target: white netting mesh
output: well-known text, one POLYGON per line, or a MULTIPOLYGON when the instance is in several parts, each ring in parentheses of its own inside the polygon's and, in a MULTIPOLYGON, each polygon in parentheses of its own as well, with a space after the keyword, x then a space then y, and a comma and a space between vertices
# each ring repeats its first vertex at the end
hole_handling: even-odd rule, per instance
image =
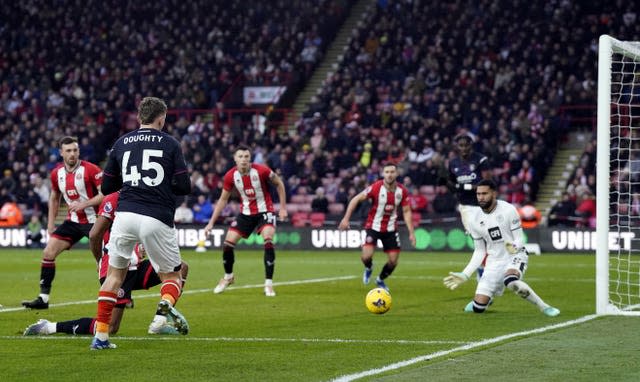
POLYGON ((609 233, 615 238, 618 245, 610 247, 609 266, 609 299, 611 304, 624 311, 633 311, 640 310, 640 43, 625 42, 619 45, 614 45, 611 70, 611 109, 610 172, 611 176, 610 189, 610 214, 609 233))

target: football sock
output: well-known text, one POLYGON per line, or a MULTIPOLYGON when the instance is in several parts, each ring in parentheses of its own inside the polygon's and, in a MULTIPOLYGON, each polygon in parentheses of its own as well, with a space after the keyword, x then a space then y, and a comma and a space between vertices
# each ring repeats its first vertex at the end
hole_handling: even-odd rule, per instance
POLYGON ((477 302, 474 298, 473 303, 473 309, 474 313, 482 313, 486 310, 489 303, 484 304, 477 302))
POLYGON ((275 266, 275 253, 274 246, 271 239, 265 239, 264 248, 264 255, 265 277, 267 279, 272 279, 273 277, 275 266))
POLYGON ((73 335, 94 334, 94 327, 95 319, 88 317, 79 319, 54 323, 55 327, 51 333, 56 333, 56 332, 69 334, 73 335))
POLYGON ((40 293, 47 296, 47 300, 42 299, 46 302, 48 302, 48 296, 51 290, 51 286, 56 272, 55 260, 47 260, 43 259, 41 265, 40 288, 40 293))
POLYGON ((393 272, 395 268, 395 265, 392 265, 388 263, 385 263, 380 273, 379 278, 383 280, 387 278, 393 272))
POLYGON ((235 259, 234 250, 235 245, 231 242, 225 241, 223 245, 223 266, 226 274, 233 274, 233 267, 235 259))
POLYGON ((109 326, 111 319, 113 308, 117 300, 117 294, 109 291, 99 291, 98 306, 96 318, 95 336, 99 339, 103 341, 107 340, 109 335, 109 326))
POLYGON ((160 292, 161 292, 161 298, 169 302, 173 306, 175 305, 179 298, 181 290, 179 283, 179 281, 173 280, 165 280, 162 284, 160 292))
POLYGON ((362 260, 363 265, 368 269, 372 269, 373 265, 373 261, 372 258, 368 258, 370 259, 362 260))
POLYGON ((516 280, 508 283, 508 288, 514 291, 518 295, 531 303, 535 305, 541 310, 543 310, 549 306, 534 292, 528 284, 520 280, 516 280))

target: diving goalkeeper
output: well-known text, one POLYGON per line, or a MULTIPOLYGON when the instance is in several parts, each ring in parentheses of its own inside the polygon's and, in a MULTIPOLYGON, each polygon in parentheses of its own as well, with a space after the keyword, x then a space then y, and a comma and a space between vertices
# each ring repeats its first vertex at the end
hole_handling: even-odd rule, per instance
POLYGON ((560 310, 545 303, 523 279, 528 264, 528 255, 523 246, 523 234, 520 218, 515 207, 509 203, 497 199, 497 185, 491 180, 482 180, 477 184, 476 195, 480 208, 473 210, 469 220, 469 232, 473 238, 475 247, 471 260, 462 272, 450 272, 449 276, 444 278, 444 285, 452 290, 467 281, 481 263, 486 254, 485 270, 477 285, 475 297, 465 308, 465 312, 481 313, 486 310, 493 297, 502 295, 505 286, 519 296, 537 306, 540 311, 547 316, 554 317, 560 315, 560 310))

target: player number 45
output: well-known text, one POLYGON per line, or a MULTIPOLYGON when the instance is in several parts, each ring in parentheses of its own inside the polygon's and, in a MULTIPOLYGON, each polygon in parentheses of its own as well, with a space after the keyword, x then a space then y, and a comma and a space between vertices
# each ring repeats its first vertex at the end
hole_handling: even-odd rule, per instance
POLYGON ((130 182, 131 186, 138 187, 140 179, 146 185, 151 187, 158 186, 164 180, 164 170, 160 163, 153 161, 152 158, 157 157, 163 157, 163 150, 144 149, 142 157, 141 170, 146 171, 151 170, 155 172, 155 176, 153 178, 148 176, 143 177, 138 170, 138 166, 134 164, 129 165, 129 160, 131 151, 126 151, 123 156, 122 164, 123 172, 122 177, 124 182, 130 182))

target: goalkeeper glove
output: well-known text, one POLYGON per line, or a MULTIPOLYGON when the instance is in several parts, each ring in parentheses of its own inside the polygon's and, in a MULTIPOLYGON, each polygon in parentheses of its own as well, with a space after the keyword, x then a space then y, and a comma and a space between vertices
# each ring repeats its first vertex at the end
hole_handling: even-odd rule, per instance
POLYGON ((507 251, 508 252, 513 255, 520 253, 528 254, 524 246, 520 247, 517 246, 513 243, 509 242, 505 242, 505 247, 507 251))
POLYGON ((469 276, 462 272, 450 272, 448 276, 443 279, 444 285, 451 290, 455 289, 460 285, 464 283, 469 280, 469 276))

